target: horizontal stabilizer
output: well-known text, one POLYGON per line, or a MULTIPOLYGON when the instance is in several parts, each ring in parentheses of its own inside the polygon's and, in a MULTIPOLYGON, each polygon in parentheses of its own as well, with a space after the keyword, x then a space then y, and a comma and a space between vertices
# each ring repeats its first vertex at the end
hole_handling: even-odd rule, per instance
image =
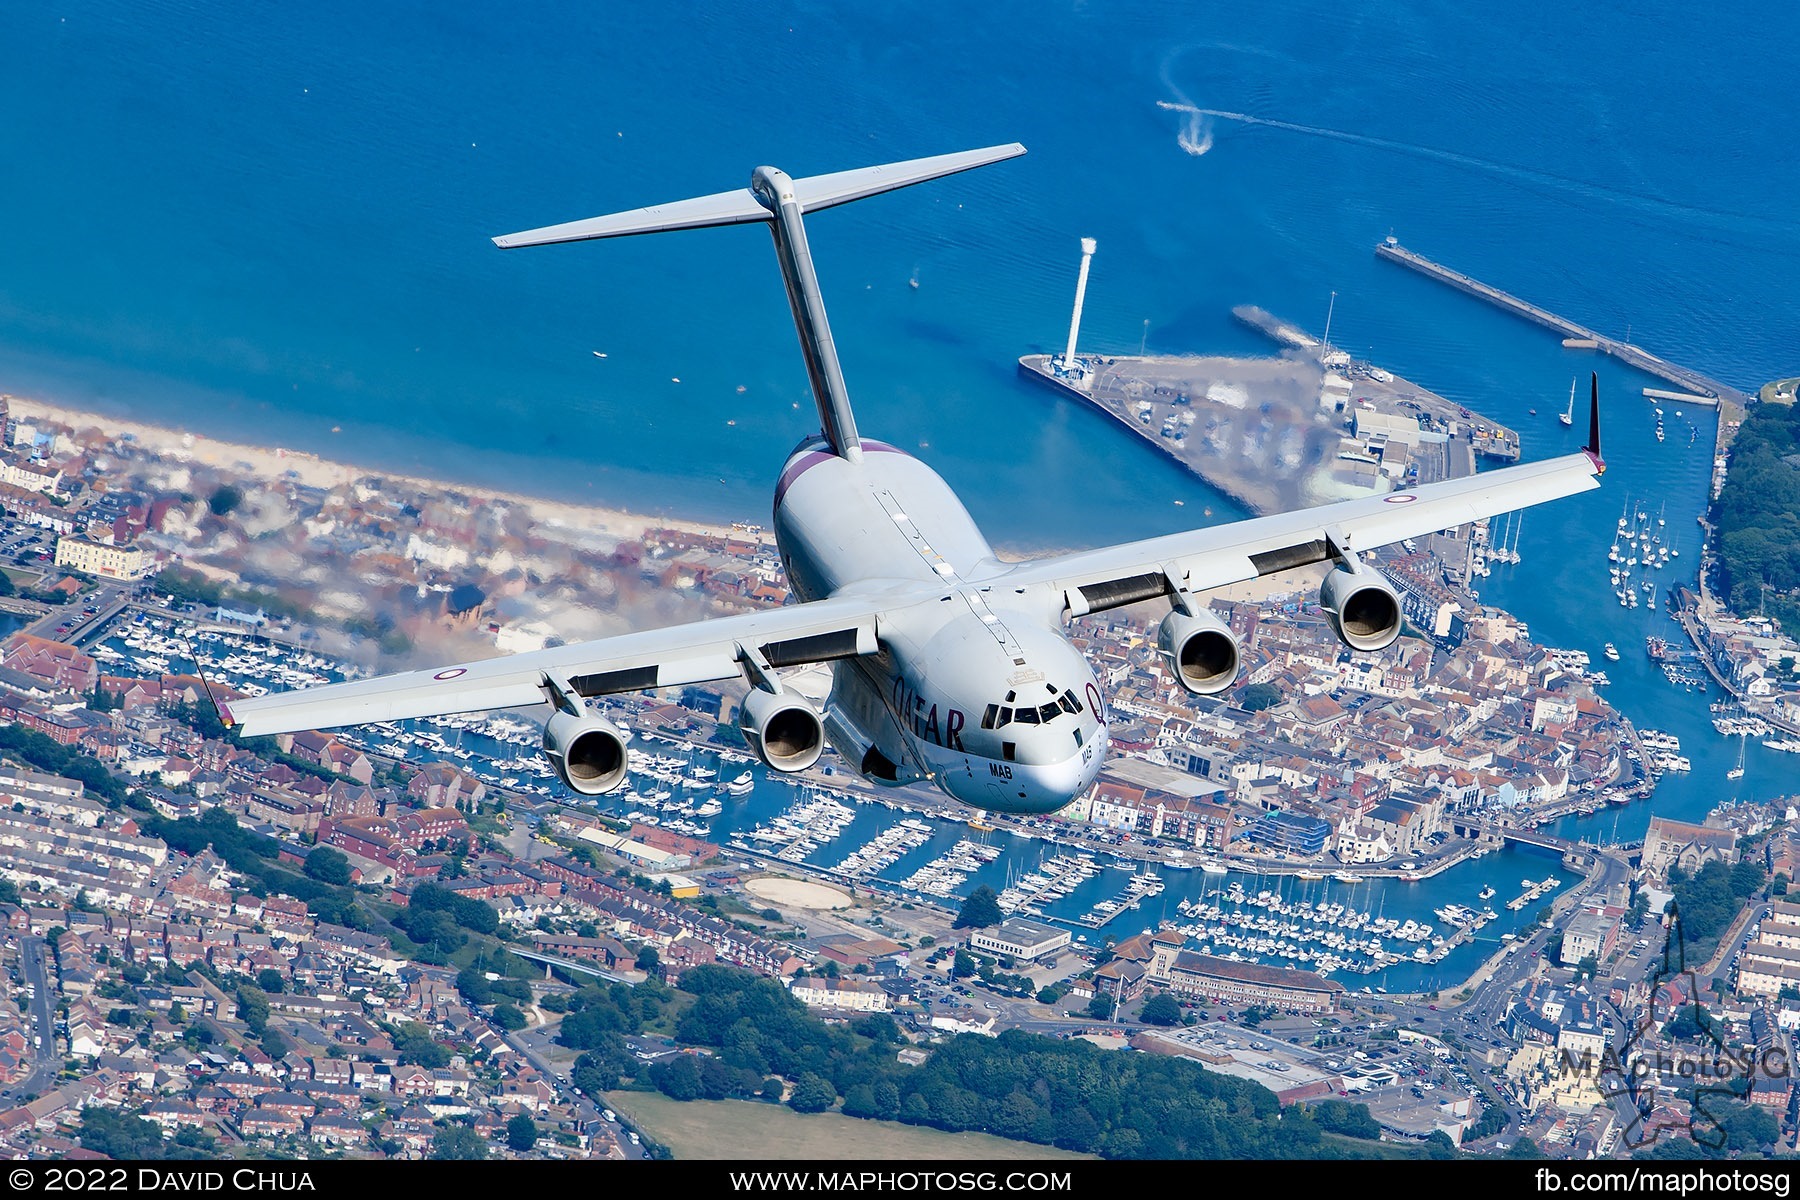
POLYGON ((555 225, 493 238, 494 243, 501 248, 513 248, 768 220, 771 214, 747 188, 555 225))
MULTIPOLYGON (((747 188, 494 237, 493 242, 503 249, 770 220, 775 215, 747 188)), ((804 212, 815 211, 1018 156, 1026 151, 1021 144, 1003 145, 827 174, 792 181, 793 196, 804 212)))
POLYGON ((812 212, 1015 157, 1026 153, 1022 144, 1012 143, 1003 145, 815 176, 793 181, 794 195, 805 212, 812 212))

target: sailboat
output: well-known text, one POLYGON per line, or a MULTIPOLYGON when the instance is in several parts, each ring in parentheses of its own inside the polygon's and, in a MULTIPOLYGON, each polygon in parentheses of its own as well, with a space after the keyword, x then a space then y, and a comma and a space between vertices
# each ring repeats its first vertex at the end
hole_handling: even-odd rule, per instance
POLYGON ((1740 734, 1740 754, 1736 765, 1727 771, 1727 778, 1733 780, 1740 778, 1745 774, 1744 760, 1745 740, 1746 734, 1740 734))
POLYGON ((1572 426, 1573 408, 1575 398, 1576 382, 1572 379, 1570 398, 1565 412, 1559 416, 1560 423, 1566 427, 1572 426))

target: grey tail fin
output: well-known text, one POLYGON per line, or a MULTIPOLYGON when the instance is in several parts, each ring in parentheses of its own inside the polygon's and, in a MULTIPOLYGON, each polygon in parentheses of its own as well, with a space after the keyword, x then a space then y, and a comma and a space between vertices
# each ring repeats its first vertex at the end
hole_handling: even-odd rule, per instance
POLYGON ((835 453, 853 461, 861 459, 860 442, 804 230, 802 215, 1024 154, 1022 144, 1004 145, 797 179, 771 167, 757 167, 748 188, 500 236, 492 240, 503 249, 759 221, 769 224, 825 438, 835 453))

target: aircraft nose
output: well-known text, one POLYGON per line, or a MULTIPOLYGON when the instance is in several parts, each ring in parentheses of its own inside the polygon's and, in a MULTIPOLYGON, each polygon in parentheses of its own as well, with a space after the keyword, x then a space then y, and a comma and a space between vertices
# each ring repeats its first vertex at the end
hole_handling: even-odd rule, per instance
POLYGON ((1091 755, 1091 761, 1084 761, 1082 754, 1077 752, 1058 762, 1020 768, 1014 779, 1019 791, 1027 792, 1026 802, 1043 811, 1050 811, 1061 807, 1082 794, 1098 775, 1102 758, 1098 753, 1091 755))

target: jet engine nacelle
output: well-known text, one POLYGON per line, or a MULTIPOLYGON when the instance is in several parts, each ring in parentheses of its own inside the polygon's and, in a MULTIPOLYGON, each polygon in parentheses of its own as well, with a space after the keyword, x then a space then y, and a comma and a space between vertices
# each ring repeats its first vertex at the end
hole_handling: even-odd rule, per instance
POLYGON ((825 744, 825 729, 820 715, 808 702, 792 692, 773 693, 753 687, 739 709, 738 724, 750 746, 770 768, 783 772, 802 771, 814 765, 821 755, 825 744))
POLYGON ((627 778, 628 758, 625 735, 615 726, 602 717, 557 711, 545 726, 543 736, 543 751, 561 781, 576 792, 591 796, 607 793, 622 785, 627 778))
POLYGON ((1183 688, 1193 694, 1212 695, 1224 691, 1234 683, 1240 667, 1241 653, 1237 640, 1223 620, 1207 607, 1197 606, 1194 616, 1173 610, 1162 620, 1158 635, 1159 652, 1183 688))
POLYGON ((1340 564, 1328 573, 1321 588, 1320 602, 1339 640, 1357 651, 1378 651, 1390 645, 1399 637, 1404 622, 1398 593, 1382 574, 1366 564, 1358 564, 1355 569, 1340 564))

